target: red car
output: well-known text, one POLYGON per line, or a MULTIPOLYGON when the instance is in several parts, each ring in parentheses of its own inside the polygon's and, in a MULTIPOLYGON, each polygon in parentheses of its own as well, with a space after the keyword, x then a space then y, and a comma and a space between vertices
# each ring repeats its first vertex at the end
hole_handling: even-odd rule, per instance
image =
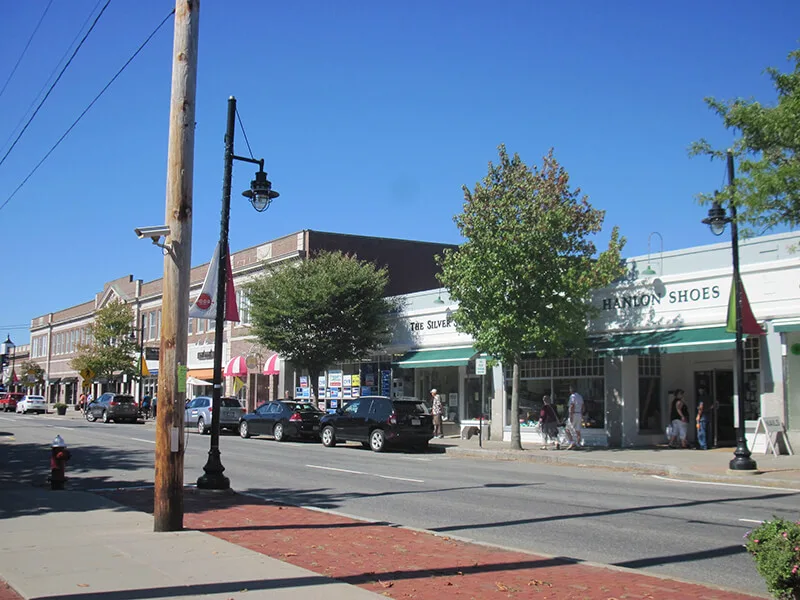
POLYGON ((17 402, 25 395, 23 393, 11 392, 4 392, 0 394, 0 408, 3 412, 16 411, 17 402))

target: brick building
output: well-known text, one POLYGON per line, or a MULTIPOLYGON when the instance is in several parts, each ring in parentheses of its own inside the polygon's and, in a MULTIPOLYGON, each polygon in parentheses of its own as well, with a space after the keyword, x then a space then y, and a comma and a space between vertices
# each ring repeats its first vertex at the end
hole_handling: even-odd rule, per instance
MULTIPOLYGON (((275 353, 258 345, 249 332, 250 315, 248 298, 241 292, 243 283, 259 273, 268 265, 305 259, 321 251, 339 251, 388 269, 389 275, 387 294, 393 296, 437 287, 435 257, 451 246, 446 244, 304 230, 230 254, 241 323, 226 322, 223 347, 223 368, 233 357, 244 356, 248 365, 244 388, 240 395, 247 400, 248 407, 279 395, 278 389, 294 389, 294 375, 286 376, 279 357, 269 360, 272 374, 264 375, 264 365, 275 353)), ((139 393, 138 383, 121 380, 83 382, 81 376, 70 365, 79 344, 85 342, 96 311, 111 302, 121 301, 131 305, 144 347, 144 356, 150 375, 143 380, 141 393, 156 394, 163 279, 145 282, 128 275, 105 283, 101 291, 85 303, 62 309, 31 319, 30 357, 42 366, 46 374, 44 388, 40 390, 51 403, 59 401, 74 404, 82 388, 90 385, 95 395, 111 390, 139 393)), ((189 319, 187 396, 210 394, 214 352, 214 321, 207 319, 189 319)), ((192 301, 200 291, 209 263, 192 268, 190 295, 192 301)), ((233 392, 229 381, 226 393, 233 392)))

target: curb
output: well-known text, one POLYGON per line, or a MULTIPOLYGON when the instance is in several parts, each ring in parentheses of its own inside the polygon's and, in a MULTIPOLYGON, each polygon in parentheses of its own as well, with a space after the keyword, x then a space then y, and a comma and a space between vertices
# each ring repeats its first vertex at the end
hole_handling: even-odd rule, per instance
POLYGON ((476 450, 457 447, 446 447, 445 452, 448 456, 470 458, 535 463, 562 466, 630 471, 644 474, 683 478, 689 480, 746 485, 757 487, 783 488, 789 491, 800 492, 800 481, 771 478, 761 479, 762 474, 720 475, 688 471, 676 466, 639 462, 589 458, 585 456, 546 455, 502 450, 476 450))

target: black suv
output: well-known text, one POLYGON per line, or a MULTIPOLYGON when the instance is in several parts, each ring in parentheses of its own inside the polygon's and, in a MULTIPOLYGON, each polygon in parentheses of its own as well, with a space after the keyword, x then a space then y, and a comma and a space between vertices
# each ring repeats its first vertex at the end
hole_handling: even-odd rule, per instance
POLYGON ((106 423, 113 421, 117 422, 128 421, 134 424, 138 419, 138 408, 132 395, 118 394, 110 392, 106 392, 88 405, 86 416, 87 421, 93 422, 99 419, 106 423))
POLYGON ((337 442, 358 441, 365 447, 377 452, 383 451, 387 445, 405 446, 421 450, 427 448, 429 440, 433 437, 432 417, 425 403, 413 398, 390 398, 382 396, 366 396, 350 401, 335 413, 324 415, 320 421, 320 432, 322 443, 327 447, 333 447, 337 442))

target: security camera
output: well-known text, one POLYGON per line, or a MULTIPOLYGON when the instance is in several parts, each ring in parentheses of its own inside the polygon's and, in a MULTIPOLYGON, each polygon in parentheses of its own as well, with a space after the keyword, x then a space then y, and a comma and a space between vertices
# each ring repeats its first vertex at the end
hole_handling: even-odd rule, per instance
POLYGON ((163 225, 161 226, 155 226, 135 228, 134 231, 139 239, 150 238, 154 244, 165 249, 165 245, 160 243, 160 238, 169 236, 171 232, 169 225, 163 225))

